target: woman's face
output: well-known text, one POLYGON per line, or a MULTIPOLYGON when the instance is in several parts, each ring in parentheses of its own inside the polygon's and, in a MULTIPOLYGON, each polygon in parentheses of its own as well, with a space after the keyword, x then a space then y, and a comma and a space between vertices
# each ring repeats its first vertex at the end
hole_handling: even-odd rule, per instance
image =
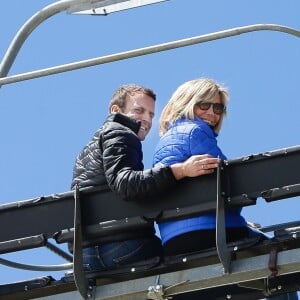
MULTIPOLYGON (((194 115, 200 118, 205 122, 209 124, 210 126, 215 127, 218 123, 219 122, 222 115, 223 114, 217 114, 214 112, 213 105, 209 105, 211 106, 206 110, 201 109, 201 105, 197 104, 194 107, 194 115)), ((210 103, 212 104, 217 103, 221 104, 221 99, 219 94, 216 94, 214 98, 209 101, 205 101, 205 103, 210 103)))

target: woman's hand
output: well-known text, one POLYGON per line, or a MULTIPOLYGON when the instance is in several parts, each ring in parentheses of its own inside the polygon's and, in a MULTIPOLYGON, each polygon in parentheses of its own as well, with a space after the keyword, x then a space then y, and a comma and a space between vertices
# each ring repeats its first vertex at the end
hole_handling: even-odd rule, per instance
POLYGON ((196 177, 202 175, 210 174, 214 172, 214 171, 218 166, 221 160, 219 158, 215 158, 208 154, 203 154, 205 155, 194 155, 187 159, 185 162, 172 165, 171 166, 172 171, 176 179, 179 180, 185 177, 196 177))

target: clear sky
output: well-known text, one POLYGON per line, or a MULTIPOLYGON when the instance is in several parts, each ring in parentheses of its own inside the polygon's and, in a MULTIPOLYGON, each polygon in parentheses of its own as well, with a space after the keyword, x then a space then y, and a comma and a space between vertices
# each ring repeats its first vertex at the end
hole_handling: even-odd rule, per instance
MULTIPOLYGON (((39 196, 69 191, 75 157, 106 118, 109 98, 118 85, 129 83, 145 85, 155 90, 157 95, 156 115, 153 128, 143 145, 145 166, 150 167, 155 146, 159 138, 157 123, 160 112, 177 86, 188 80, 200 77, 210 77, 227 86, 230 93, 228 115, 218 138, 219 144, 228 158, 232 158, 299 145, 300 111, 299 91, 300 83, 299 68, 300 39, 284 33, 269 31, 259 31, 224 39, 79 70, 3 86, 0 90, 0 126, 1 136, 0 159, 1 181, 0 202, 4 203, 34 198, 39 196)), ((197 0, 171 0, 162 3, 104 16, 70 15, 63 12, 47 20, 31 33, 21 49, 8 75, 17 74, 162 43, 252 24, 280 24, 300 30, 300 2, 296 0, 226 0, 201 1, 197 0)), ((54 1, 40 0, 1 0, 0 21, 0 57, 2 58, 18 29, 36 12, 54 1)), ((299 219, 299 199, 293 198, 267 205, 261 198, 258 205, 244 209, 243 213, 246 218, 265 226, 299 219)), ((55 264, 64 262, 45 250, 40 249, 9 254, 2 257, 30 264, 55 264)), ((21 280, 49 274, 23 271, 0 266, 0 283, 21 280)), ((9 225, 1 230, 9 230, 9 225)))

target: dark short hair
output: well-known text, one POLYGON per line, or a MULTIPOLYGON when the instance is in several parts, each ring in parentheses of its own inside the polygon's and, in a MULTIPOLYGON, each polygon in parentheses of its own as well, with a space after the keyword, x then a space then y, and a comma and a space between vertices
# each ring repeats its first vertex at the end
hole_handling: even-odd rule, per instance
POLYGON ((118 88, 114 93, 111 98, 109 105, 109 112, 113 105, 117 105, 121 108, 119 109, 124 109, 126 104, 126 99, 127 95, 130 95, 136 93, 141 93, 150 96, 155 102, 156 98, 156 95, 153 90, 150 89, 145 87, 133 84, 126 84, 128 85, 123 85, 118 88))

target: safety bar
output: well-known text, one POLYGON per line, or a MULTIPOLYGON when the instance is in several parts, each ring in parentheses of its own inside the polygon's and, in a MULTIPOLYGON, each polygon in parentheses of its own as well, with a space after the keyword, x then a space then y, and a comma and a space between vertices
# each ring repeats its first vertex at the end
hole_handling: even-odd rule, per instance
MULTIPOLYGON (((178 182, 176 188, 155 199, 143 199, 143 201, 126 201, 105 187, 84 188, 79 191, 82 199, 82 212, 83 224, 86 229, 87 238, 104 237, 110 237, 126 229, 136 232, 136 227, 143 226, 154 220, 161 222, 209 212, 216 210, 217 180, 216 174, 212 174, 195 178, 191 178, 178 182)), ((298 168, 300 160, 300 146, 296 146, 261 154, 252 155, 250 159, 247 157, 226 161, 221 172, 222 189, 221 194, 226 208, 239 207, 256 204, 256 198, 261 197, 269 190, 282 189, 281 199, 300 195, 300 174, 298 168), (284 188, 287 186, 297 186, 297 190, 284 188)), ((59 232, 65 229, 70 230, 74 224, 74 193, 70 191, 65 193, 51 195, 34 199, 0 205, 0 226, 8 229, 0 231, 0 243, 42 234, 47 238, 53 237, 53 233, 59 232), (32 215, 35 215, 35 223, 32 222, 32 215), (10 224, 9 229, 6 224, 10 224)))

